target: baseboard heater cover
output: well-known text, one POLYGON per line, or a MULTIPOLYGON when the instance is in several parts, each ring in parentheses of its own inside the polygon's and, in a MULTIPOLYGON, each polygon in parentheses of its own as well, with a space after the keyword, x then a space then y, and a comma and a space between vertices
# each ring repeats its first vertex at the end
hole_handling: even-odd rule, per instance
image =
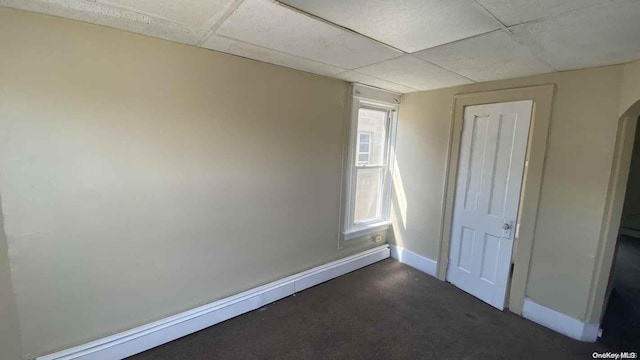
POLYGON ((390 257, 390 250, 388 245, 383 245, 345 258, 328 263, 246 291, 139 327, 71 348, 37 358, 37 360, 69 360, 73 359, 90 360, 109 360, 125 358, 185 336, 237 316, 256 309, 316 285, 390 257))

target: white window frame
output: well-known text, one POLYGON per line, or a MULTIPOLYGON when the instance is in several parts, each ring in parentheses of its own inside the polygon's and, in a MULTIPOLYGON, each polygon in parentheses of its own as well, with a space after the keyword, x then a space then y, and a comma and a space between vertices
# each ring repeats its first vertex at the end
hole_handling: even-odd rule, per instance
POLYGON ((367 240, 365 236, 388 229, 391 224, 391 206, 392 178, 395 155, 395 142, 398 112, 400 101, 400 95, 361 85, 355 83, 353 91, 349 136, 345 164, 345 187, 343 203, 343 210, 341 247, 351 243, 356 239, 367 240), (360 108, 367 108, 386 111, 389 115, 386 126, 385 152, 383 161, 383 165, 357 165, 359 149, 358 117, 360 108), (355 214, 355 201, 357 168, 384 168, 381 190, 381 217, 374 220, 358 223, 354 222, 355 214))

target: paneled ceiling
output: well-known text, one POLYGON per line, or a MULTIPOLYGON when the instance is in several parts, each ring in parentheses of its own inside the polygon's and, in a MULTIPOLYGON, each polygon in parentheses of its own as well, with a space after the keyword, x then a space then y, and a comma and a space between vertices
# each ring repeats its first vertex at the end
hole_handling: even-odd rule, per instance
POLYGON ((402 93, 581 68, 622 63, 640 58, 640 0, 280 0, 98 0, 0 0, 0 6, 8 7, 79 20, 223 52, 304 71, 370 85, 402 93))

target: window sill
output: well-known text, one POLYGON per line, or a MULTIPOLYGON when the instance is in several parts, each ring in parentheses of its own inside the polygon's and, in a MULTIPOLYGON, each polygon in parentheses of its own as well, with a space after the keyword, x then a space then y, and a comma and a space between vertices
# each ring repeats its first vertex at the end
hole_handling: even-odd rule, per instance
POLYGON ((376 223, 367 225, 363 227, 348 231, 343 233, 344 240, 350 240, 377 232, 381 231, 386 230, 390 227, 392 221, 384 221, 376 223))

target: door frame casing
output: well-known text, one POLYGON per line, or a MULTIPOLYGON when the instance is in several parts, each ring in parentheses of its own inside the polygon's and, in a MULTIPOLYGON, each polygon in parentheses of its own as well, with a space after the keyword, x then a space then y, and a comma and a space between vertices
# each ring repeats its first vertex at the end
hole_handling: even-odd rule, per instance
POLYGON ((445 282, 449 258, 453 215, 459 154, 461 143, 465 106, 532 100, 533 104, 525 162, 526 166, 524 171, 517 222, 519 228, 516 235, 512 256, 514 267, 509 293, 509 310, 520 315, 523 307, 531 257, 540 197, 555 88, 554 84, 454 95, 443 195, 439 253, 437 277, 445 282))

